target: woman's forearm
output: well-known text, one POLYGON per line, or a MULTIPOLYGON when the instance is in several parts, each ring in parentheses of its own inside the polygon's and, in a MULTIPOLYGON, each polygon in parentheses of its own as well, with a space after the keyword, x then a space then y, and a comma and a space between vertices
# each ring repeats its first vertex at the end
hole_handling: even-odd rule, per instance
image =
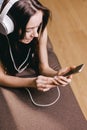
POLYGON ((45 67, 41 66, 43 67, 40 66, 40 73, 43 75, 52 77, 56 75, 57 75, 58 71, 56 71, 50 67, 48 66, 43 66, 45 67))
POLYGON ((35 77, 33 78, 24 78, 12 76, 6 75, 1 75, 0 78, 0 85, 7 87, 16 87, 14 88, 21 87, 35 87, 36 83, 35 85, 36 78, 35 77))

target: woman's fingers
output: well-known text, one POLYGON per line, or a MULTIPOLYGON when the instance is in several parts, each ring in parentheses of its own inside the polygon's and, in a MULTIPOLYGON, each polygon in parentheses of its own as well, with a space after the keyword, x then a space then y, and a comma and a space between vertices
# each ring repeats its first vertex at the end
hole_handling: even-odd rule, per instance
POLYGON ((46 92, 44 91, 49 91, 50 89, 55 87, 58 86, 65 86, 71 82, 71 78, 69 77, 60 76, 56 76, 52 78, 52 77, 38 76, 36 81, 36 85, 38 90, 42 91, 46 92))
POLYGON ((39 90, 45 92, 50 90, 52 88, 57 86, 55 85, 42 85, 36 88, 39 90), (42 88, 42 86, 43 86, 43 87, 42 88))
POLYGON ((38 78, 36 82, 38 83, 45 84, 51 84, 58 85, 57 81, 53 78, 50 77, 38 76, 38 78))
POLYGON ((67 78, 63 76, 55 76, 54 78, 60 85, 64 86, 71 82, 71 78, 67 78))
POLYGON ((41 88, 41 87, 37 89, 40 91, 41 91, 45 92, 50 90, 50 88, 41 88))
POLYGON ((37 89, 41 91, 45 91, 44 92, 49 90, 54 87, 55 87, 59 84, 58 83, 55 79, 51 77, 39 76, 38 75, 36 82, 37 89))
POLYGON ((62 76, 68 72, 75 68, 75 66, 69 66, 71 67, 62 68, 58 73, 58 75, 61 75, 62 76))

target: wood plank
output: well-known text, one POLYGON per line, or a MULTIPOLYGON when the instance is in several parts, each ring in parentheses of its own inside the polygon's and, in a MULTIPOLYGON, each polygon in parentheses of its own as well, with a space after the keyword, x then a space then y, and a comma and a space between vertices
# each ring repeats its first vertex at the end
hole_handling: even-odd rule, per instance
POLYGON ((49 35, 54 47, 54 49, 63 68, 64 67, 68 66, 77 65, 82 63, 86 64, 85 65, 84 71, 77 75, 74 75, 72 80, 71 87, 78 102, 87 120, 87 117, 87 78, 87 39, 87 1, 85 0, 49 0, 51 1, 45 0, 39 0, 48 7, 52 12, 52 21, 50 21, 48 27, 48 31, 49 35))

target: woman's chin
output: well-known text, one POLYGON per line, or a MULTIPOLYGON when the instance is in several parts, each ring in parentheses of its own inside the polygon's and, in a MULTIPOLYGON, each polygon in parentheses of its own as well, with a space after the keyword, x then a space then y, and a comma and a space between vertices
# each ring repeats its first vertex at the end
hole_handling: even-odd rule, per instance
POLYGON ((21 40, 19 41, 25 44, 29 44, 33 39, 26 40, 24 39, 25 40, 21 40))

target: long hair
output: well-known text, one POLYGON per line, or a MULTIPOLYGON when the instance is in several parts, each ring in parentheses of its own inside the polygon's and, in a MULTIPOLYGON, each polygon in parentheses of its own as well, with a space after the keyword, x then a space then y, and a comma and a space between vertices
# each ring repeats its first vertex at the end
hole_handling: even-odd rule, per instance
MULTIPOLYGON (((25 29, 27 24, 31 17, 32 16, 36 13, 37 9, 38 10, 42 11, 43 15, 42 24, 41 30, 42 29, 41 31, 42 33, 47 24, 50 16, 50 12, 49 9, 44 6, 37 0, 20 0, 18 1, 12 6, 8 12, 9 18, 10 16, 13 21, 15 26, 13 34, 14 34, 15 38, 23 38, 25 33, 25 29), (19 37, 19 33, 18 33, 20 29, 22 30, 22 33, 19 37)), ((2 3, 1 12, 2 10, 9 0, 4 0, 3 5, 2 3)))
MULTIPOLYGON (((14 48, 13 47, 13 51, 14 51, 18 44, 18 41, 24 37, 25 33, 26 26, 31 17, 35 14, 37 10, 38 10, 42 11, 43 15, 42 22, 41 30, 39 26, 39 28, 41 33, 43 33, 43 31, 45 28, 47 24, 50 17, 50 13, 49 9, 44 6, 37 0, 20 0, 18 1, 12 6, 8 12, 9 17, 13 20, 15 26, 14 31, 10 34, 8 36, 10 43, 14 48), (20 36, 19 33, 19 32, 20 28, 22 32, 20 36)), ((39 62, 38 53, 38 38, 34 38, 30 45, 32 49, 32 54, 34 51, 35 57, 33 61, 31 58, 31 66, 33 66, 33 68, 36 68, 36 71, 39 70, 38 66, 39 62)), ((5 56, 4 57, 2 52, 2 56, 4 60, 3 61, 3 62, 7 68, 7 70, 11 73, 13 73, 14 72, 9 65, 10 60, 8 63, 7 61, 6 63, 5 56)), ((4 0, 3 5, 2 3, 1 12, 5 6, 9 0, 4 0)), ((5 49, 6 53, 7 53, 7 51, 9 50, 5 49)), ((4 47, 3 48, 4 50, 4 47)))

